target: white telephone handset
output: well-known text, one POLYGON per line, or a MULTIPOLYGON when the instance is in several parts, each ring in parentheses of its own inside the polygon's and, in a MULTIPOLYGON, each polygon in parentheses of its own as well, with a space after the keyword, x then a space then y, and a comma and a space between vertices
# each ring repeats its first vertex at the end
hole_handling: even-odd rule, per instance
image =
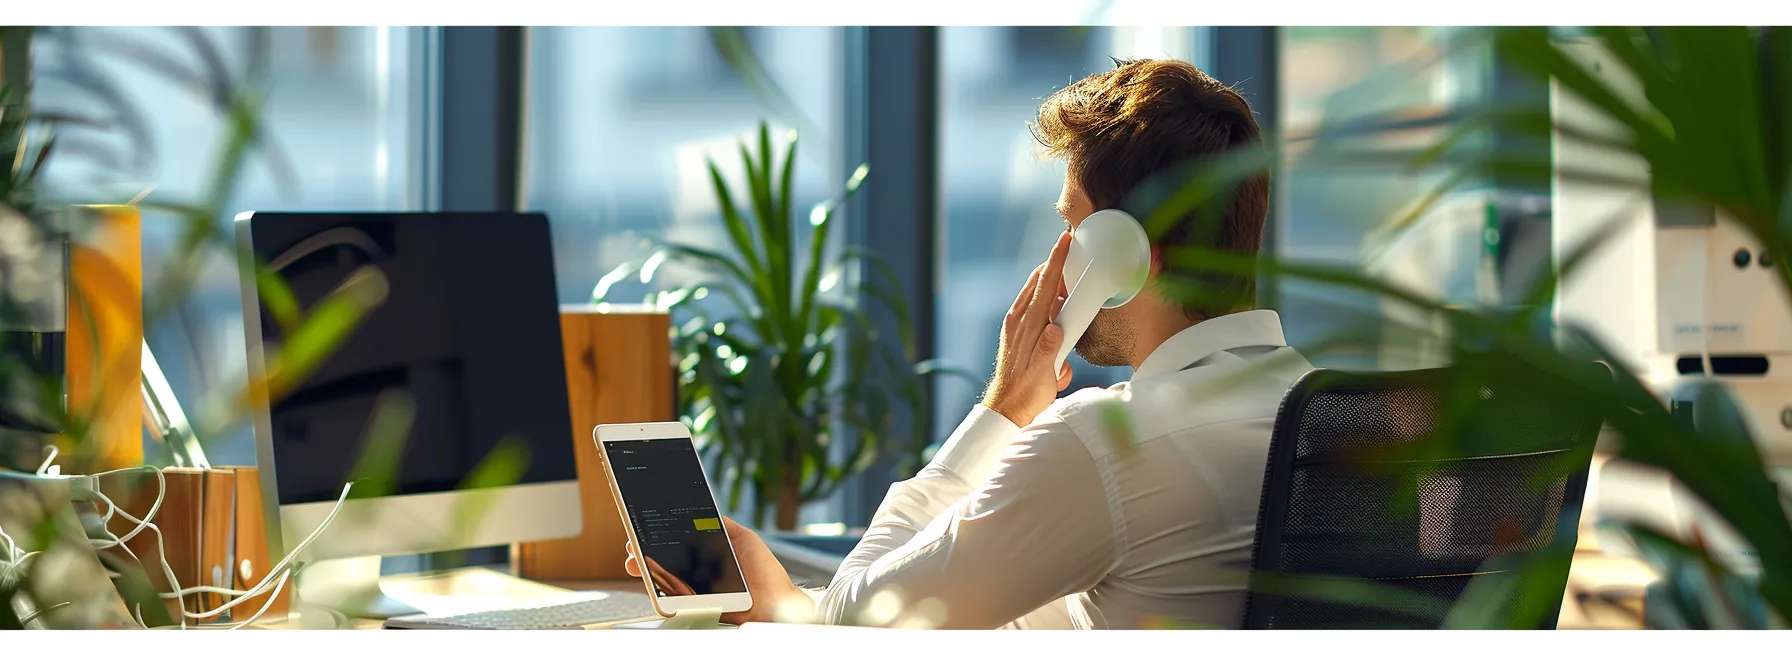
POLYGON ((1076 227, 1063 269, 1064 283, 1070 289, 1065 303, 1054 321, 1064 332, 1064 340, 1055 359, 1054 371, 1061 369, 1076 344, 1101 309, 1117 308, 1129 302, 1142 290, 1149 275, 1151 253, 1149 239, 1140 222, 1123 211, 1110 209, 1092 213, 1076 227))

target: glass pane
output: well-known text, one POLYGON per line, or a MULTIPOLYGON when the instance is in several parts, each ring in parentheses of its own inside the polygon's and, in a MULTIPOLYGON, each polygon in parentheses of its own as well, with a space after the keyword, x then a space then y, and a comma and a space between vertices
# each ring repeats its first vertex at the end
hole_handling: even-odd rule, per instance
MULTIPOLYGON (((706 161, 713 158, 731 185, 742 180, 739 143, 752 137, 761 119, 771 122, 776 152, 798 122, 774 117, 769 108, 721 59, 706 30, 699 27, 553 27, 532 29, 529 134, 526 187, 528 209, 547 213, 553 226, 560 300, 573 303, 589 302, 594 288, 605 273, 629 260, 644 260, 651 239, 666 239, 714 249, 726 241, 706 161)), ((821 137, 799 137, 792 198, 800 207, 837 196, 847 177, 839 162, 838 106, 842 99, 840 29, 820 27, 747 28, 747 39, 771 76, 821 137)), ((686 269, 669 267, 656 273, 654 290, 681 286, 696 276, 686 269)), ((624 282, 608 298, 615 302, 644 298, 648 287, 624 282)))
MULTIPOLYGON (((1374 231, 1393 220, 1446 176, 1433 172, 1398 173, 1386 170, 1325 169, 1302 162, 1312 144, 1298 141, 1326 125, 1368 118, 1423 120, 1440 117, 1454 105, 1478 95, 1480 62, 1468 51, 1446 56, 1446 39, 1454 34, 1450 29, 1422 27, 1284 27, 1280 68, 1283 132, 1293 140, 1274 206, 1283 212, 1276 250, 1283 260, 1367 264, 1372 273, 1383 273, 1392 256, 1370 263, 1374 231)), ((1372 368, 1381 363, 1383 330, 1363 331, 1383 322, 1384 306, 1374 295, 1294 280, 1280 282, 1280 311, 1288 340, 1321 367, 1372 368), (1351 342, 1340 350, 1321 347, 1334 340, 1351 342)), ((1378 149, 1419 148, 1438 140, 1442 125, 1433 123, 1396 133, 1378 133, 1368 142, 1378 149)), ((1476 264, 1448 264, 1463 277, 1439 278, 1452 299, 1472 299, 1476 264)), ((1473 255, 1479 248, 1477 239, 1436 243, 1452 250, 1462 242, 1473 255)), ((1426 247, 1441 256, 1442 247, 1426 247)))
POLYGON ((1447 102, 1458 95, 1455 89, 1462 80, 1444 76, 1442 37, 1449 34, 1447 29, 1424 27, 1283 27, 1281 77, 1284 96, 1282 125, 1294 137, 1309 133, 1322 120, 1335 121, 1373 113, 1441 111, 1447 102))
MULTIPOLYGON (((746 42, 795 110, 797 118, 786 117, 731 70, 703 27, 551 27, 531 29, 526 208, 549 215, 554 238, 559 299, 564 303, 587 303, 603 276, 628 261, 644 261, 654 240, 666 240, 716 250, 733 257, 706 162, 714 160, 739 206, 746 203, 740 142, 755 140, 759 122, 769 121, 780 166, 789 132, 800 127, 810 131, 799 137, 792 192, 794 218, 803 220, 813 205, 840 195, 848 175, 841 162, 843 30, 825 27, 746 27, 746 42)), ((604 298, 618 303, 639 301, 654 292, 692 285, 713 277, 690 265, 668 264, 658 268, 647 286, 633 279, 615 284, 604 298)), ((831 500, 805 507, 803 522, 840 520, 831 500)), ((727 320, 735 311, 719 291, 701 302, 712 318, 727 320)), ((807 249, 803 227, 797 227, 797 249, 807 249)), ((718 484, 729 481, 728 473, 711 474, 718 484)), ((831 242, 839 246, 846 236, 836 232, 831 242)))
MULTIPOLYGON (((1043 160, 1028 126, 1043 99, 1066 84, 1113 67, 1110 58, 1173 57, 1204 65, 1205 30, 1185 27, 945 27, 941 29, 941 165, 945 219, 940 232, 936 356, 983 378, 991 373, 1002 317, 1032 269, 1043 261, 1064 224, 1053 208, 1065 173, 1061 162, 1043 160)), ((936 438, 944 438, 975 402, 983 386, 956 378, 940 378, 934 400, 936 438)), ((1130 370, 1094 368, 1073 355, 1074 388, 1109 385, 1130 378, 1130 370)))
MULTIPOLYGON (((216 68, 234 82, 264 81, 262 122, 292 181, 278 180, 266 152, 252 152, 223 206, 223 215, 252 210, 400 210, 420 207, 421 145, 422 29, 381 27, 212 27, 199 29, 135 28, 64 28, 59 35, 39 37, 34 44, 37 109, 89 116, 110 114, 128 104, 140 141, 122 132, 59 128, 60 155, 47 166, 46 187, 62 199, 92 202, 122 202, 146 190, 157 200, 191 202, 206 196, 228 127, 203 87, 187 83, 216 68), (77 85, 74 73, 86 73, 104 86, 77 85)), ((173 318, 153 327, 147 338, 177 397, 191 416, 205 392, 238 389, 246 382, 240 287, 233 257, 209 257, 192 292, 173 318)), ((143 223, 145 283, 153 286, 178 241, 183 225, 165 214, 145 211, 143 223)), ((242 429, 227 436, 200 436, 213 464, 254 464, 251 434, 242 429)))

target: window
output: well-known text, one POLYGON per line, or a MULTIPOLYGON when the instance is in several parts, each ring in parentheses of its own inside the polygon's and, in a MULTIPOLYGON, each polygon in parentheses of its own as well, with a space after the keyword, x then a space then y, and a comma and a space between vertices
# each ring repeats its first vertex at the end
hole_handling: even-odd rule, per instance
MULTIPOLYGON (((621 33, 622 42, 629 46, 630 72, 634 96, 643 102, 659 102, 689 104, 708 98, 712 101, 719 95, 747 98, 750 93, 714 43, 708 29, 671 26, 631 27, 621 33)), ((754 53, 765 53, 766 27, 740 27, 736 29, 754 53)), ((548 29, 536 29, 535 35, 542 35, 548 29)))
MULTIPOLYGON (((1064 165, 1042 159, 1028 127, 1041 100, 1055 90, 1088 74, 1112 69, 1111 57, 1175 57, 1206 66, 1196 46, 1206 41, 1204 28, 1158 28, 1024 29, 1000 27, 945 27, 941 29, 941 179, 945 218, 939 237, 936 356, 983 378, 991 374, 1001 319, 1031 270, 1044 259, 1064 224, 1053 208, 1063 183, 1064 165), (994 82, 1036 76, 1039 88, 991 87, 994 82)), ((935 439, 945 437, 975 401, 981 386, 954 377, 937 380, 934 393, 935 439)), ((1092 367, 1073 356, 1074 388, 1109 385, 1129 378, 1129 371, 1092 367)))
POLYGON ((1063 65, 1080 64, 1098 60, 1107 45, 1097 43, 1110 36, 1108 32, 1094 27, 1078 26, 1017 26, 1005 28, 1009 71, 1002 79, 1010 84, 1036 89, 1042 87, 1056 88, 1067 83, 1063 65))
MULTIPOLYGON (((526 208, 547 213, 553 224, 561 301, 585 303, 602 275, 630 259, 641 259, 649 239, 662 238, 709 247, 721 239, 721 223, 705 161, 713 157, 730 180, 739 180, 738 144, 752 135, 761 120, 768 120, 779 135, 794 124, 775 118, 757 98, 726 96, 710 103, 644 107, 634 94, 637 72, 655 57, 628 48, 646 39, 708 42, 704 28, 557 27, 532 30, 526 208)), ((841 52, 837 28, 770 28, 758 55, 773 78, 824 138, 800 138, 793 199, 798 203, 816 203, 834 196, 845 179, 838 155, 837 107, 843 92, 837 75, 841 52)), ((687 70, 665 86, 681 87, 710 77, 687 70)), ((620 295, 621 301, 646 295, 642 287, 633 295, 620 295)))
MULTIPOLYGON (((739 143, 753 135, 761 119, 771 123, 775 139, 799 124, 811 124, 820 137, 800 137, 792 191, 796 211, 837 196, 848 175, 841 163, 842 31, 834 27, 761 28, 754 53, 803 118, 801 123, 777 117, 729 71, 721 74, 735 85, 716 88, 714 70, 666 64, 664 54, 630 47, 648 43, 676 46, 679 54, 715 53, 704 28, 556 27, 531 30, 526 208, 548 214, 553 228, 560 301, 586 304, 601 277, 626 261, 644 259, 652 239, 665 239, 712 249, 727 245, 705 160, 713 158, 732 185, 740 183, 739 143), (644 68, 661 79, 653 90, 639 86, 644 68), (677 104, 666 104, 661 90, 683 91, 677 104)), ((696 270, 667 266, 655 275, 656 290, 686 284, 696 270)), ((617 302, 638 301, 649 290, 636 283, 618 286, 609 297, 617 302)), ((805 519, 839 520, 814 506, 805 519)), ((709 302, 718 311, 726 308, 726 301, 709 302)))
MULTIPOLYGON (((1302 162, 1312 144, 1297 141, 1326 125, 1374 114, 1419 123, 1405 132, 1376 134, 1372 140, 1381 149, 1424 147, 1435 140, 1452 105, 1478 94, 1480 61, 1472 54, 1444 59, 1444 42, 1452 33, 1447 29, 1412 27, 1283 27, 1279 77, 1283 133, 1293 140, 1271 210, 1281 209, 1276 252, 1282 260, 1366 263, 1370 235, 1444 178, 1444 174, 1399 174, 1383 170, 1329 170, 1302 162)), ((1375 368, 1385 361, 1381 336, 1360 331, 1382 322, 1386 308, 1375 295, 1286 278, 1279 283, 1280 311, 1288 341, 1321 367, 1375 368), (1326 350, 1320 347, 1336 338, 1354 343, 1348 350, 1326 350)), ((1430 279, 1454 299, 1472 299, 1472 288, 1475 263, 1450 263, 1461 274, 1430 279)), ((1370 273, 1381 273, 1391 258, 1368 263, 1370 273)), ((1473 239, 1465 241, 1470 250, 1478 249, 1473 239)))
MULTIPOLYGON (((291 183, 277 182, 265 154, 252 154, 222 215, 251 210, 395 210, 421 207, 423 29, 382 27, 216 27, 196 29, 154 28, 67 28, 35 38, 36 108, 90 113, 115 107, 95 96, 95 87, 73 85, 70 72, 89 71, 135 110, 145 143, 131 143, 123 133, 64 130, 60 141, 64 150, 46 169, 46 187, 61 198, 119 203, 151 186, 157 199, 188 201, 202 196, 227 127, 200 90, 171 79, 167 71, 204 72, 207 66, 193 38, 200 37, 216 48, 219 65, 240 83, 260 69, 268 86, 262 121, 290 168, 291 183), (95 158, 125 154, 138 145, 150 151, 121 171, 95 158)), ((209 259, 198 282, 174 318, 153 327, 147 338, 175 393, 190 415, 207 390, 231 389, 246 382, 239 281, 232 257, 217 255, 209 259)), ((173 251, 181 226, 168 216, 146 211, 143 222, 145 283, 156 283, 159 262, 173 251)), ((246 426, 227 436, 200 436, 209 458, 214 464, 254 464, 254 445, 246 426)))

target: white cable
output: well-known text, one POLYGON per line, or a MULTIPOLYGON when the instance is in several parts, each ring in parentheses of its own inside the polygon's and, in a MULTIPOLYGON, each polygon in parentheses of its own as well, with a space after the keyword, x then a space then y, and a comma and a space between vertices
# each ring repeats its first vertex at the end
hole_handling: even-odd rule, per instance
POLYGON ((275 602, 280 592, 284 587, 291 574, 291 569, 281 573, 280 578, 262 606, 249 618, 227 629, 234 631, 243 628, 261 618, 275 602))
MULTIPOLYGON (((133 606, 133 612, 136 617, 136 625, 146 630, 152 628, 143 621, 143 602, 139 602, 133 606)), ((124 550, 125 556, 131 556, 131 560, 139 566, 143 566, 143 561, 142 557, 136 557, 136 553, 131 548, 124 545, 118 545, 118 550, 124 550)), ((122 573, 114 572, 106 569, 106 573, 115 579, 122 577, 122 573)), ((107 530, 100 530, 100 532, 105 532, 114 539, 118 539, 118 537, 107 530)), ((185 621, 180 629, 186 629, 185 621)), ((93 495, 99 495, 99 493, 93 493, 93 495)))
POLYGON ((110 516, 115 515, 125 518, 127 522, 134 522, 138 525, 127 533, 121 536, 105 531, 111 537, 105 545, 93 544, 94 550, 102 550, 116 546, 122 545, 132 539, 145 529, 150 527, 149 520, 153 520, 165 495, 165 481, 162 491, 158 493, 157 501, 151 508, 151 514, 140 520, 124 510, 104 494, 96 491, 94 496, 100 501, 108 506, 108 516, 105 520, 109 522, 110 516))
MULTIPOLYGON (((132 560, 140 566, 144 565, 141 558, 136 555, 128 545, 117 543, 117 536, 112 534, 108 531, 101 531, 110 537, 110 539, 102 539, 99 541, 108 541, 113 542, 109 545, 101 547, 97 544, 94 545, 96 549, 117 547, 130 557, 132 560)), ((163 557, 164 569, 171 571, 166 565, 166 561, 163 557)))
MULTIPOLYGON (((237 630, 245 627, 261 619, 272 606, 291 575, 291 569, 281 573, 278 582, 273 586, 273 590, 268 594, 266 602, 249 618, 222 628, 215 626, 195 626, 195 629, 214 629, 237 630)), ((157 629, 171 629, 172 626, 163 626, 157 629)))
MULTIPOLYGON (((156 534, 158 550, 162 555, 162 564, 171 581, 173 579, 171 567, 166 560, 162 534, 156 525, 143 521, 139 521, 132 516, 128 512, 120 511, 120 515, 130 522, 137 522, 156 534)), ((126 551, 130 552, 129 548, 123 545, 116 535, 112 535, 112 539, 103 541, 111 542, 104 546, 95 545, 97 549, 111 548, 115 546, 124 547, 126 551)), ((171 584, 173 589, 179 590, 178 583, 171 584)))
POLYGON ((96 489, 95 496, 109 508, 105 520, 115 514, 138 526, 122 537, 103 530, 110 539, 101 539, 92 545, 96 551, 120 546, 141 566, 142 562, 124 543, 148 528, 156 534, 158 552, 164 573, 172 592, 158 594, 159 598, 176 600, 182 607, 181 629, 185 629, 186 618, 201 620, 215 617, 267 591, 270 582, 279 577, 262 610, 241 625, 246 625, 262 615, 283 587, 292 573, 289 568, 293 560, 331 524, 344 505, 353 483, 345 485, 333 509, 320 524, 285 557, 265 574, 263 580, 252 588, 243 591, 207 586, 198 586, 182 589, 166 557, 164 539, 159 527, 149 522, 158 513, 166 495, 166 480, 161 470, 153 467, 140 466, 94 474, 92 478, 149 468, 157 474, 159 488, 158 495, 147 516, 142 519, 136 518, 96 489), (197 614, 184 611, 184 597, 201 593, 222 594, 236 598, 212 610, 197 614))
POLYGON ((256 587, 249 589, 248 593, 210 611, 199 614, 187 614, 191 618, 204 619, 215 617, 259 594, 268 583, 290 566, 291 562, 326 529, 341 510, 350 491, 352 483, 345 485, 336 505, 321 523, 284 558, 266 573, 263 579, 256 587))
MULTIPOLYGON (((141 560, 127 545, 117 544, 118 548, 126 553, 139 567, 143 564, 141 560)), ((116 541, 117 535, 112 534, 109 530, 102 529, 101 532, 112 538, 111 541, 116 541)))
POLYGON ((116 474, 140 471, 150 471, 160 473, 162 468, 151 465, 136 465, 107 471, 89 475, 88 478, 97 479, 102 477, 116 474))
POLYGON ((116 506, 109 502, 105 513, 99 518, 102 525, 108 524, 117 510, 116 506))
MULTIPOLYGON (((139 602, 133 606, 135 617, 139 626, 146 630, 151 628, 143 621, 141 611, 143 602, 139 602)), ((132 561, 140 567, 143 563, 129 547, 122 545, 118 547, 131 557, 132 561)))
MULTIPOLYGON (((95 474, 89 477, 96 483, 101 477, 113 474, 148 469, 156 474, 158 482, 158 495, 143 520, 138 520, 123 511, 95 487, 94 494, 107 503, 110 508, 105 519, 108 523, 114 513, 124 514, 128 519, 139 523, 138 527, 123 535, 116 538, 116 545, 128 542, 148 527, 147 521, 155 519, 164 501, 167 491, 166 478, 160 469, 148 466, 138 466, 95 474)), ((96 547, 97 551, 112 546, 96 547)))
MULTIPOLYGON (((146 521, 139 521, 127 511, 120 510, 119 515, 124 517, 127 521, 140 523, 139 529, 146 527, 155 533, 157 545, 157 550, 165 576, 171 589, 177 592, 181 589, 177 578, 166 558, 164 538, 158 527, 146 521)), ((122 546, 122 541, 115 537, 113 541, 115 546, 122 546)), ((185 630, 185 618, 180 619, 181 629, 185 630)), ((96 496, 106 499, 104 494, 95 492, 96 496)), ((182 609, 184 613, 184 604, 182 609)))
POLYGON ((247 595, 252 591, 221 588, 210 586, 193 586, 174 593, 164 593, 159 596, 170 599, 205 593, 224 595, 234 597, 247 595))
MULTIPOLYGON (((92 494, 107 506, 107 512, 101 519, 102 524, 108 524, 114 515, 122 515, 126 520, 138 523, 137 527, 121 537, 102 527, 100 531, 111 538, 90 544, 96 552, 115 547, 121 548, 141 567, 142 561, 125 543, 139 534, 145 529, 154 529, 157 536, 157 545, 165 575, 171 588, 179 591, 179 583, 167 562, 161 534, 158 528, 148 522, 156 517, 166 497, 167 487, 165 474, 158 468, 146 464, 98 473, 88 477, 93 481, 92 494), (100 478, 110 475, 143 470, 149 470, 156 474, 158 485, 158 494, 144 520, 137 520, 100 491, 98 484, 100 478)), ((141 616, 141 603, 136 608, 136 617, 139 625, 148 629, 141 616)), ((181 629, 185 629, 184 618, 181 622, 181 629)))
POLYGON ((53 445, 47 446, 49 452, 47 457, 40 466, 36 472, 37 475, 45 475, 49 473, 49 470, 56 458, 59 454, 59 450, 53 445))

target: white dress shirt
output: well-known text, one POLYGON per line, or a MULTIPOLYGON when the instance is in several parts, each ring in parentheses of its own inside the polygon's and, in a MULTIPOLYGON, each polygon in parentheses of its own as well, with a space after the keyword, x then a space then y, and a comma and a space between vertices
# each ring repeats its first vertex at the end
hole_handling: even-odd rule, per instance
POLYGON ((1151 353, 1127 383, 1083 390, 1059 400, 1024 429, 979 404, 916 477, 893 485, 862 538, 817 600, 817 619, 822 623, 973 629, 1013 628, 1102 629, 1239 626, 1259 500, 1273 424, 1283 393, 1312 365, 1286 345, 1276 313, 1257 310, 1208 319, 1172 337, 1151 353))

